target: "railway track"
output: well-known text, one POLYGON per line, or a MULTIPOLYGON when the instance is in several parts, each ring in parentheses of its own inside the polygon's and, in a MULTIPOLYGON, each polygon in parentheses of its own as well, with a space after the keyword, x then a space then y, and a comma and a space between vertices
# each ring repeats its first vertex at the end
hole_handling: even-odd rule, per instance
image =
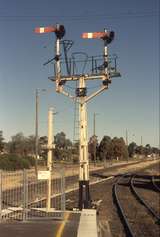
MULTIPOLYGON (((130 185, 132 192, 135 196, 136 198, 147 210, 158 222, 160 225, 160 217, 158 213, 157 212, 159 211, 153 210, 155 209, 144 200, 144 199, 136 189, 136 175, 134 176, 132 176, 130 180, 130 185)), ((152 175, 151 180, 153 180, 153 176, 152 175)))
POLYGON ((119 215, 120 218, 123 224, 126 235, 126 236, 130 237, 134 237, 135 236, 131 227, 128 220, 124 210, 121 204, 120 199, 118 195, 118 185, 120 184, 121 180, 127 177, 127 174, 123 175, 119 178, 117 180, 114 184, 113 187, 113 195, 114 201, 116 205, 119 215))
MULTIPOLYGON (((159 186, 157 181, 155 180, 155 176, 152 176, 152 183, 154 187, 157 192, 160 192, 160 186, 159 186)), ((160 184, 160 183, 159 182, 159 184, 160 184)))
POLYGON ((158 231, 160 222, 160 217, 156 210, 147 203, 137 190, 135 178, 137 177, 134 175, 125 174, 118 177, 116 181, 113 185, 112 191, 113 195, 114 202, 117 208, 118 213, 119 217, 120 218, 123 225, 125 234, 127 237, 146 236, 154 236, 151 234, 151 229, 156 228, 158 233, 158 231), (153 222, 153 218, 157 221, 155 222, 154 220, 153 222))

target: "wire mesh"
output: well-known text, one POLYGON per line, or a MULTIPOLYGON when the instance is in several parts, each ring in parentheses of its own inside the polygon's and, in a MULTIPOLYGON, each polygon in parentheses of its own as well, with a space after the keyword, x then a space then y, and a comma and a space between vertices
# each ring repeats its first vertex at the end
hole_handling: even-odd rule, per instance
POLYGON ((18 171, 12 172, 0 171, 0 221, 2 222, 11 221, 15 221, 19 220, 24 221, 31 219, 44 218, 62 218, 65 210, 65 183, 64 172, 59 173, 55 178, 52 172, 51 187, 51 207, 49 211, 47 211, 47 198, 48 180, 38 180, 33 170, 25 170, 23 171, 18 171))
POLYGON ((0 203, 1 201, 1 221, 8 220, 23 220, 23 216, 24 194, 24 189, 23 191, 24 186, 23 181, 24 179, 23 174, 24 176, 23 171, 9 172, 4 171, 2 172, 1 170, 1 188, 0 186, 1 191, 0 192, 1 192, 0 199, 1 197, 0 203))
MULTIPOLYGON (((0 222, 21 221, 32 220, 46 218, 62 219, 66 208, 66 202, 69 202, 66 197, 67 193, 72 192, 78 191, 79 187, 79 164, 65 164, 65 169, 63 165, 58 165, 53 168, 51 179, 51 210, 47 212, 47 198, 48 180, 38 180, 35 174, 35 170, 25 170, 8 172, 6 171, 0 171, 0 222)), ((90 175, 90 184, 97 181, 102 178, 92 173, 90 175)), ((90 170, 98 169, 94 164, 90 164, 90 170)))

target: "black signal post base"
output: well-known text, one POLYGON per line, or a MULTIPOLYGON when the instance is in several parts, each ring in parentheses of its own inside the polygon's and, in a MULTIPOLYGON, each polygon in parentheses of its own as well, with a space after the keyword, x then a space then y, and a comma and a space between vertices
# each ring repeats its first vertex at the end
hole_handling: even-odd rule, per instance
POLYGON ((84 209, 88 209, 91 208, 91 202, 89 188, 89 181, 80 180, 79 183, 79 208, 80 210, 84 209))

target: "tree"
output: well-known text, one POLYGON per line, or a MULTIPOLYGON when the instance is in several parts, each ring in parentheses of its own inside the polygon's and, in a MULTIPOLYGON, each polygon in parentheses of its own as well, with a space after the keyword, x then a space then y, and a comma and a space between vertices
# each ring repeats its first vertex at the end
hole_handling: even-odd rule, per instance
POLYGON ((4 144, 3 132, 4 131, 0 130, 0 153, 2 153, 4 149, 4 146, 5 142, 4 144))
POLYGON ((32 166, 34 165, 34 159, 30 157, 20 157, 15 154, 3 154, 2 156, 1 154, 0 161, 0 169, 9 170, 27 169, 28 169, 32 166))
POLYGON ((133 157, 136 152, 136 150, 137 146, 135 142, 133 142, 129 144, 128 149, 129 157, 133 157))
POLYGON ((144 147, 142 146, 137 146, 135 152, 140 155, 143 155, 144 153, 144 147))
POLYGON ((152 153, 157 155, 160 154, 160 150, 157 148, 156 147, 152 147, 152 153))
POLYGON ((45 160, 47 160, 47 156, 48 150, 47 149, 48 141, 48 137, 46 136, 41 136, 39 139, 39 153, 41 157, 45 160))
POLYGON ((54 142, 57 147, 60 148, 67 148, 67 147, 72 145, 72 142, 68 139, 66 139, 66 134, 63 132, 59 132, 61 133, 57 133, 54 138, 54 142))
POLYGON ((36 140, 35 135, 31 135, 28 137, 24 138, 24 142, 26 153, 27 155, 34 156, 35 154, 35 142, 36 140))
POLYGON ((111 145, 112 141, 111 138, 108 136, 104 136, 100 143, 98 148, 99 158, 101 160, 107 159, 111 159, 112 154, 111 153, 112 143, 111 145))
POLYGON ((9 141, 7 145, 7 149, 9 153, 18 155, 19 156, 34 156, 35 152, 35 136, 33 135, 28 136, 30 137, 25 137, 22 132, 21 132, 11 137, 11 141, 9 141))
POLYGON ((113 155, 115 159, 124 159, 122 158, 127 159, 128 157, 128 151, 126 146, 125 143, 124 139, 122 137, 120 138, 115 137, 112 139, 113 147, 113 155))
POLYGON ((144 148, 144 152, 145 156, 151 155, 152 151, 152 149, 150 145, 151 144, 146 144, 146 146, 144 148))
POLYGON ((22 156, 25 154, 25 149, 24 140, 25 140, 24 136, 22 132, 20 132, 15 135, 11 137, 11 140, 9 144, 9 149, 10 153, 15 154, 22 156))
POLYGON ((72 142, 68 139, 67 140, 65 133, 63 132, 59 132, 61 133, 57 133, 54 138, 55 148, 54 152, 55 158, 65 160, 71 160, 72 156, 72 149, 71 151, 72 146, 72 142))
POLYGON ((98 141, 97 136, 93 135, 94 136, 90 137, 88 145, 88 151, 90 155, 91 160, 95 162, 97 158, 98 143, 98 141))
POLYGON ((72 161, 75 163, 77 163, 79 159, 79 141, 77 141, 73 143, 72 146, 72 161))

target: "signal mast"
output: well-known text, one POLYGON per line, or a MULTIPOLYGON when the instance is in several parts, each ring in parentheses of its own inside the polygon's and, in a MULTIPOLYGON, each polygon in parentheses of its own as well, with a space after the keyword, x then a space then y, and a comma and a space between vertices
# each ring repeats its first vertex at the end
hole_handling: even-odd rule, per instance
POLYGON ((91 65, 91 72, 84 72, 81 74, 75 74, 74 70, 72 70, 72 67, 75 63, 75 61, 71 59, 69 64, 67 58, 67 47, 70 48, 74 42, 70 41, 62 40, 65 34, 65 29, 63 25, 56 24, 56 26, 42 27, 35 28, 35 33, 49 33, 54 32, 56 36, 55 49, 55 57, 47 62, 45 65, 49 63, 54 60, 55 62, 55 77, 49 77, 49 79, 55 82, 56 86, 56 92, 60 93, 70 98, 74 101, 78 101, 79 105, 79 118, 80 122, 79 127, 79 210, 91 208, 91 201, 89 187, 89 168, 88 149, 87 126, 87 112, 86 107, 87 103, 93 98, 101 93, 108 88, 108 86, 111 82, 111 77, 119 77, 120 73, 117 71, 116 58, 109 58, 108 49, 108 44, 110 44, 114 38, 114 31, 107 31, 105 28, 103 32, 83 33, 82 36, 83 39, 101 39, 104 43, 103 54, 101 58, 102 63, 100 66, 96 66, 99 59, 93 56, 88 60, 91 65), (87 93, 86 81, 91 81, 96 80, 102 81, 100 87, 89 95, 87 93), (78 86, 75 91, 75 94, 73 95, 65 89, 65 82, 78 81, 78 86), (62 62, 61 55, 61 46, 62 42, 64 47, 67 43, 67 45, 64 49, 66 66, 67 70, 67 75, 62 73, 62 69, 61 66, 62 62), (114 61, 114 65, 115 66, 111 67, 111 62, 114 61))

